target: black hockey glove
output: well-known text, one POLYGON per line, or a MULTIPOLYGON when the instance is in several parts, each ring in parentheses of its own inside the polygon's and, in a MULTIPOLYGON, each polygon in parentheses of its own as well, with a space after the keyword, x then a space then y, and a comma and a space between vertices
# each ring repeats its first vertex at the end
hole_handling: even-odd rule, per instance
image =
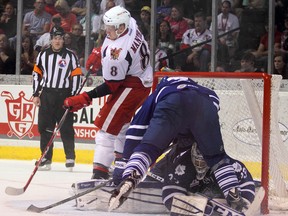
POLYGON ((234 209, 240 212, 241 212, 246 209, 248 209, 247 203, 243 200, 239 191, 237 188, 232 188, 229 192, 226 199, 228 204, 234 209))

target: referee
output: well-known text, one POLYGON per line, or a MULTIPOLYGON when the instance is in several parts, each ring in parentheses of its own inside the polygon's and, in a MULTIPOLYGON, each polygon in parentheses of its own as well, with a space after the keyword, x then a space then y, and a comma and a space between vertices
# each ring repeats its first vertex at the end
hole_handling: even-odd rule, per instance
MULTIPOLYGON (((82 72, 80 68, 77 56, 70 50, 64 47, 64 30, 60 27, 53 27, 50 33, 51 39, 51 46, 39 53, 33 71, 33 103, 39 108, 38 117, 38 130, 40 134, 40 147, 42 155, 54 131, 55 126, 60 120, 65 112, 62 106, 65 98, 76 94, 77 90, 80 88, 82 72)), ((75 164, 75 145, 73 123, 73 113, 69 112, 60 130, 61 137, 63 144, 66 157, 66 167, 72 170, 75 164)), ((39 170, 50 170, 53 153, 53 143, 47 153, 40 163, 39 170)))

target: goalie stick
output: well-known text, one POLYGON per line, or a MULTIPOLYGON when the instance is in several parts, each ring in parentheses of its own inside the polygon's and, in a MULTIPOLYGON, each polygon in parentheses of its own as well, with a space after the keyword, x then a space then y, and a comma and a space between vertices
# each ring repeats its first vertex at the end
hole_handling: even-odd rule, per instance
MULTIPOLYGON (((63 124, 69 112, 69 108, 68 110, 67 108, 61 119, 55 128, 51 137, 43 153, 40 158, 37 162, 28 180, 23 188, 7 187, 6 186, 5 192, 6 194, 11 195, 20 195, 24 193, 30 184, 33 178, 36 173, 43 158, 44 158, 52 144, 56 136, 63 124)), ((85 76, 85 78, 82 83, 80 88, 77 93, 78 94, 80 93, 84 86, 91 72, 90 69, 85 76)))
MULTIPOLYGON (((212 198, 206 196, 200 193, 197 193, 197 195, 200 195, 208 199, 208 203, 209 201, 213 206, 215 211, 219 213, 224 216, 253 216, 259 211, 261 203, 264 197, 265 193, 265 191, 263 187, 261 186, 257 192, 256 192, 254 200, 251 204, 246 212, 244 213, 237 211, 230 207, 212 198)), ((157 180, 163 183, 164 182, 164 178, 153 173, 149 171, 147 173, 148 177, 149 176, 156 180, 157 180)))
POLYGON ((100 184, 95 187, 77 194, 69 197, 67 198, 52 204, 48 205, 44 207, 39 207, 35 206, 32 204, 27 208, 27 212, 28 211, 39 213, 46 210, 50 209, 63 204, 67 202, 71 201, 82 196, 92 192, 105 186, 113 181, 113 179, 109 179, 111 180, 107 180, 107 181, 100 184))

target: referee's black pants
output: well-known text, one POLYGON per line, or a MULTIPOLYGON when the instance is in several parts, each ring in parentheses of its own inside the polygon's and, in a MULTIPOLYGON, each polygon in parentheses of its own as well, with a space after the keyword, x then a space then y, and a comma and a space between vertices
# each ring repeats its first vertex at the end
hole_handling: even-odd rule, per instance
MULTIPOLYGON (((54 131, 55 126, 61 119, 66 110, 63 107, 63 102, 67 97, 71 96, 71 89, 58 89, 44 88, 41 94, 40 98, 41 102, 41 106, 39 107, 38 120, 38 130, 40 134, 40 147, 42 155, 54 131)), ((75 159, 75 144, 73 124, 73 113, 69 112, 60 130, 61 138, 63 143, 65 155, 66 155, 66 159, 75 159)), ((52 161, 53 151, 53 143, 49 149, 45 157, 47 159, 52 161)))

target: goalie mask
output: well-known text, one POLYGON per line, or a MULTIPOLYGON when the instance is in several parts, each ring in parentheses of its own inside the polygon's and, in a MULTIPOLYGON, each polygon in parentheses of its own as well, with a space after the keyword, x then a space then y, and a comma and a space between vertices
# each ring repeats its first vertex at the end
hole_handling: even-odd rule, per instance
POLYGON ((191 148, 191 156, 192 162, 197 172, 196 177, 198 180, 202 180, 205 176, 209 168, 203 157, 203 156, 198 149, 196 143, 193 143, 192 147, 191 148))

